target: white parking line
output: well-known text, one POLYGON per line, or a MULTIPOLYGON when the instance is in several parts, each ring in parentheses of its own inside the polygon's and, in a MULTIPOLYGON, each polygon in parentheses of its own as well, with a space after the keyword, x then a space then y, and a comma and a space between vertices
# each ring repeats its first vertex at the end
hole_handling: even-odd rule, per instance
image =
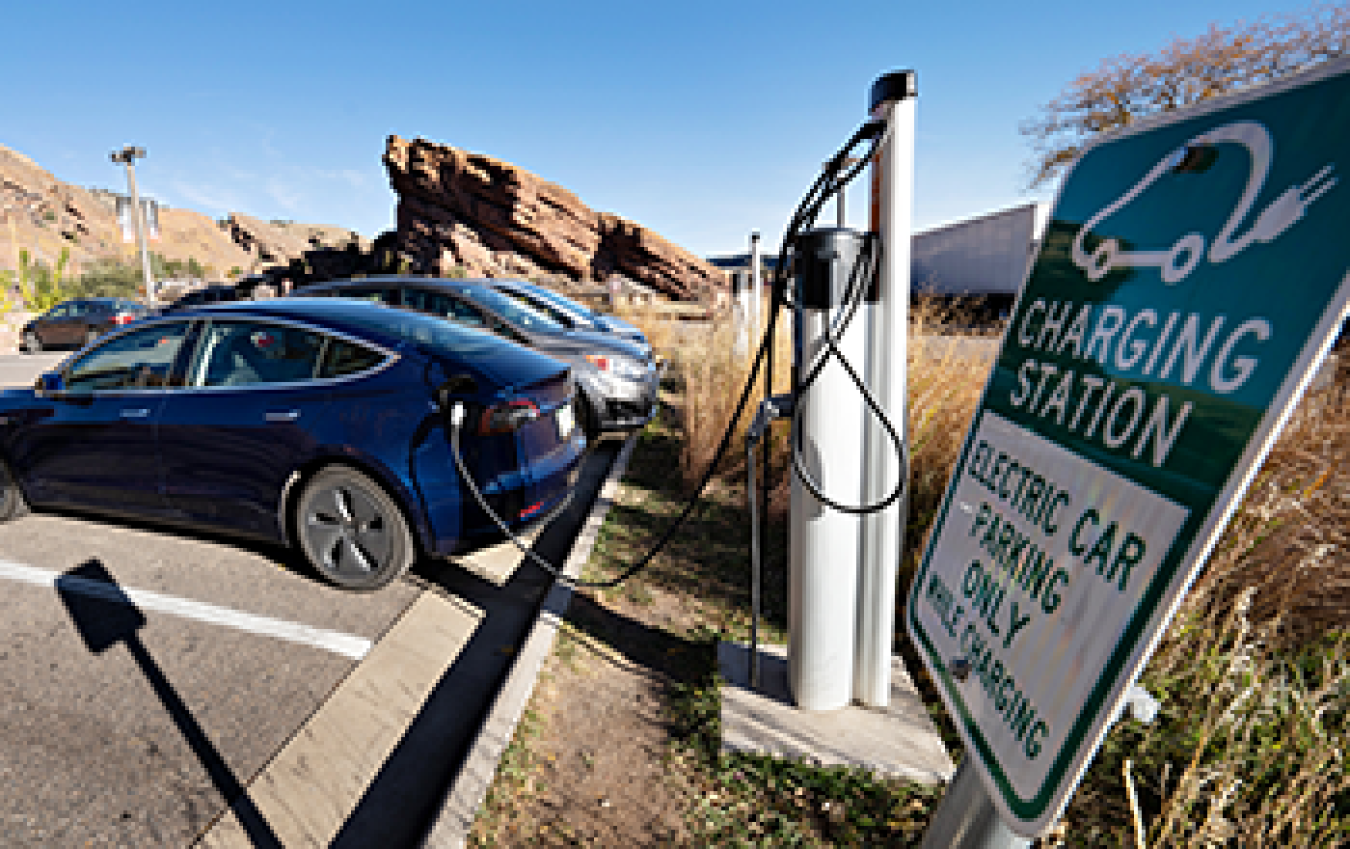
POLYGON ((149 591, 129 588, 7 561, 0 560, 0 578, 76 593, 118 603, 130 603, 138 608, 224 626, 246 632, 280 639, 325 650, 357 660, 363 658, 371 649, 371 641, 361 637, 216 606, 206 603, 163 595, 149 591))

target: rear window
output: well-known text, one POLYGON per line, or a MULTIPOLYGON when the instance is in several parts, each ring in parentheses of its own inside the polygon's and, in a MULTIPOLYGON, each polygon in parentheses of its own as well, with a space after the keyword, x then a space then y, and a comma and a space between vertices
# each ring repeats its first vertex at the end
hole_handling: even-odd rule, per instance
POLYGON ((385 355, 377 351, 339 339, 331 339, 319 370, 319 377, 326 378, 340 377, 360 373, 374 367, 384 360, 385 355))

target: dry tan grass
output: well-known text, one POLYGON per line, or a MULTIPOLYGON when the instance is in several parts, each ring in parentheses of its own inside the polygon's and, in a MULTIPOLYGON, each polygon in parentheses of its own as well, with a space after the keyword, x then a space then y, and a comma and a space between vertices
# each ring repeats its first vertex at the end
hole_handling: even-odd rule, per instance
MULTIPOLYGON (((753 353, 761 339, 747 337, 745 353, 738 353, 735 327, 726 313, 709 322, 689 322, 664 318, 640 307, 628 307, 624 317, 642 328, 658 353, 667 358, 674 378, 683 384, 683 407, 679 412, 684 445, 680 472, 687 486, 692 486, 701 478, 715 454, 738 403, 752 368, 753 353)), ((745 435, 764 393, 764 371, 762 367, 719 471, 724 475, 736 474, 744 469, 745 435)), ((791 326, 786 312, 778 323, 774 344, 775 370, 774 393, 788 392, 790 380, 791 326)), ((783 433, 775 435, 777 443, 785 444, 783 433)))
POLYGON ((1350 475, 1350 400, 1340 385, 1306 396, 1262 468, 1225 537, 1151 662, 1144 680, 1174 695, 1166 708, 1194 739, 1188 758, 1180 759, 1166 725, 1148 729, 1130 746, 1154 764, 1152 774, 1145 774, 1159 796, 1160 810, 1147 829, 1150 845, 1219 845, 1236 840, 1251 847, 1342 846, 1350 841, 1350 739, 1350 475))

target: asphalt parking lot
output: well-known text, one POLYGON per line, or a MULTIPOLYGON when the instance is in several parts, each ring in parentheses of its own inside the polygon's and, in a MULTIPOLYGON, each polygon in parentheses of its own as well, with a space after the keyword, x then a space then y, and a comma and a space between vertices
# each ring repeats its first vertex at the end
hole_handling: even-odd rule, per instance
MULTIPOLYGON (((426 561, 397 583, 375 593, 350 593, 331 587, 280 548, 71 514, 36 514, 0 526, 0 773, 7 791, 0 805, 0 846, 166 846, 415 845, 434 812, 550 580, 533 566, 506 570, 498 584, 482 579, 456 562, 426 561)), ((588 457, 574 505, 539 537, 535 550, 560 563, 620 444, 609 439, 588 457)), ((65 354, 0 357, 0 386, 26 385, 65 354)))

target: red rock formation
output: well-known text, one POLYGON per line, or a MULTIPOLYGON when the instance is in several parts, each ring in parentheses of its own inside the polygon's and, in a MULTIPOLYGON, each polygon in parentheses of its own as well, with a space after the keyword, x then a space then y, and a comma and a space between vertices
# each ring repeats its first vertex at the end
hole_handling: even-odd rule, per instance
POLYGON ((383 159, 398 197, 396 249, 411 261, 414 271, 445 274, 458 270, 469 276, 539 276, 560 274, 575 280, 605 280, 614 274, 622 275, 678 299, 706 298, 725 286, 723 275, 705 261, 638 224, 609 213, 596 213, 570 191, 501 160, 420 139, 409 141, 391 135, 383 159))

